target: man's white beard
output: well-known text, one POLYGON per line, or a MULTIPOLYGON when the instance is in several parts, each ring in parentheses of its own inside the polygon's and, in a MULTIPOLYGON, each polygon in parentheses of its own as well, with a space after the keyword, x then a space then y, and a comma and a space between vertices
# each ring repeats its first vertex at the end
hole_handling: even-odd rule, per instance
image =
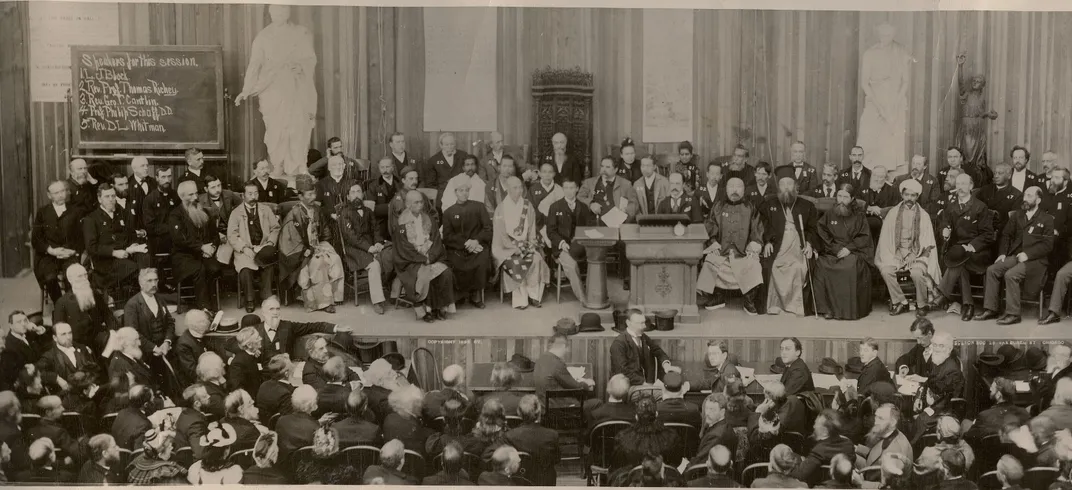
POLYGON ((135 360, 139 360, 143 357, 143 353, 139 347, 136 345, 129 348, 124 348, 121 352, 128 357, 135 360))
POLYGON ((896 427, 885 426, 881 426, 875 425, 869 432, 866 437, 866 441, 869 446, 873 446, 879 442, 886 434, 889 431, 896 427))
POLYGON ((277 318, 267 318, 265 321, 265 327, 266 329, 271 328, 276 328, 278 327, 279 319, 277 318))
POLYGON ((942 363, 950 357, 950 353, 939 353, 932 350, 932 355, 931 362, 936 365, 940 365, 942 363))
POLYGON ((88 283, 81 285, 76 285, 72 284, 71 292, 75 297, 81 311, 84 312, 89 310, 95 306, 95 300, 92 289, 88 283))
POLYGON ((208 220, 208 215, 203 211, 198 203, 195 202, 184 206, 187 213, 191 220, 197 228, 203 227, 208 220))

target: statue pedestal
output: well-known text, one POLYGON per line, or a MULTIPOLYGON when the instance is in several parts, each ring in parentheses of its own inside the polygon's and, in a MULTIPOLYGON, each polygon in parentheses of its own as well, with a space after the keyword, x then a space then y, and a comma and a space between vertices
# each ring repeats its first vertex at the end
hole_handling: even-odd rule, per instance
POLYGON ((650 315, 656 310, 678 309, 676 323, 695 324, 701 322, 696 301, 696 283, 699 265, 708 235, 703 224, 690 224, 683 236, 675 236, 672 227, 662 226, 642 226, 634 224, 625 224, 619 229, 621 239, 625 246, 625 253, 629 260, 631 278, 630 307, 638 308, 650 315))

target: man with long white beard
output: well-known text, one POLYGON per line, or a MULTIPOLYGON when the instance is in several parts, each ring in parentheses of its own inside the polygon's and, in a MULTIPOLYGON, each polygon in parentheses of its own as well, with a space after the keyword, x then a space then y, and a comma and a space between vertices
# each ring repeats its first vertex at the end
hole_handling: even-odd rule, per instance
POLYGON ((116 331, 115 338, 116 349, 110 357, 108 372, 109 380, 118 376, 130 376, 132 380, 131 385, 142 385, 154 387, 160 386, 159 380, 144 359, 140 344, 141 340, 137 330, 131 327, 123 327, 116 331))
POLYGON ((188 282, 194 286, 197 308, 208 308, 211 303, 218 308, 218 303, 211 300, 209 287, 215 280, 220 270, 219 263, 214 257, 220 242, 219 228, 216 214, 207 212, 198 202, 197 185, 195 181, 187 180, 178 185, 178 194, 181 204, 173 210, 168 218, 173 250, 171 256, 173 275, 180 284, 188 282))
MULTIPOLYGON (((697 290, 700 295, 699 305, 711 310, 724 306, 725 301, 721 290, 741 290, 745 300, 744 310, 751 315, 757 314, 756 303, 757 287, 763 283, 762 267, 759 261, 763 238, 763 225, 760 214, 750 201, 744 200, 744 182, 738 178, 732 178, 726 184, 727 199, 715 202, 705 221, 705 225, 709 238, 708 247, 703 251, 704 259, 697 283, 697 290)), ((716 166, 710 166, 709 171, 716 166)))
POLYGON ((932 338, 932 355, 931 359, 932 369, 927 379, 922 386, 924 395, 917 398, 915 402, 918 412, 915 425, 917 429, 913 434, 921 434, 919 427, 933 427, 934 421, 941 413, 946 413, 951 399, 963 396, 965 385, 965 378, 958 359, 951 354, 956 341, 952 335, 944 331, 937 331, 932 338), (928 404, 928 398, 932 398, 933 402, 928 404), (931 408, 930 414, 924 410, 931 408))
MULTIPOLYGON (((763 239, 765 243, 762 254, 767 286, 766 311, 770 314, 791 313, 801 316, 805 315, 804 300, 804 287, 807 280, 808 262, 814 255, 814 243, 819 242, 815 233, 817 215, 814 204, 806 199, 798 199, 794 174, 790 167, 784 166, 775 171, 779 179, 779 193, 777 198, 768 198, 760 211, 766 223, 763 239)), ((834 172, 830 170, 830 182, 833 183, 834 172)))
POLYGON ((1040 207, 1044 195, 1040 188, 1033 186, 1024 191, 1022 210, 1014 212, 1007 222, 999 240, 999 256, 993 265, 989 266, 986 273, 984 310, 973 318, 977 321, 997 319, 998 325, 1009 325, 1021 322, 1021 304, 1022 292, 1028 297, 1037 296, 1044 283, 1050 254, 1054 244, 1054 218, 1040 207), (1004 316, 999 315, 999 292, 1003 281, 1006 294, 1004 316))
POLYGON ((374 311, 378 314, 384 314, 385 299, 383 290, 382 277, 381 253, 385 247, 385 240, 381 233, 372 209, 365 206, 363 189, 360 183, 353 182, 348 192, 346 203, 336 206, 335 211, 341 236, 343 255, 349 271, 366 270, 370 296, 374 311))
POLYGON ((525 309, 530 304, 538 308, 541 304, 545 285, 550 282, 550 271, 543 257, 541 236, 536 231, 537 211, 523 196, 524 185, 518 177, 511 177, 506 181, 507 196, 498 207, 492 220, 493 234, 491 249, 496 268, 501 270, 504 289, 512 294, 514 308, 525 309))
POLYGON ((97 192, 99 207, 87 215, 82 221, 85 248, 91 259, 95 276, 103 279, 101 283, 110 287, 125 286, 127 282, 140 268, 148 266, 149 258, 147 254, 148 250, 145 244, 135 244, 131 224, 117 212, 115 191, 110 184, 105 183, 98 187, 97 192))
POLYGON ((75 263, 67 267, 66 276, 71 289, 56 302, 52 321, 67 323, 72 327, 74 342, 92 347, 96 352, 102 352, 110 332, 118 328, 117 320, 108 307, 107 297, 101 292, 91 286, 86 269, 82 265, 75 263))
POLYGON ((874 251, 874 244, 865 218, 853 201, 853 188, 851 184, 841 184, 836 194, 835 206, 819 218, 817 230, 818 237, 816 267, 813 277, 817 314, 829 319, 854 320, 867 316, 871 310, 871 276, 868 262, 874 251))
POLYGON ((1046 371, 1032 380, 1032 390, 1035 395, 1035 404, 1042 410, 1048 408, 1053 401, 1057 381, 1064 378, 1072 377, 1072 345, 1065 341, 1050 346, 1046 361, 1046 371))
POLYGON ((168 222, 169 213, 179 204, 179 199, 172 186, 172 171, 170 167, 161 166, 156 169, 157 187, 146 197, 141 210, 145 228, 148 234, 149 249, 151 254, 171 254, 171 243, 168 222))
POLYGON ((993 214, 984 204, 972 195, 973 183, 969 174, 962 173, 956 176, 956 198, 945 207, 938 215, 938 228, 945 243, 945 251, 944 258, 946 269, 939 285, 937 298, 931 308, 939 310, 945 309, 954 298, 953 293, 959 284, 961 291, 961 319, 969 322, 974 315, 974 301, 971 294, 969 275, 984 273, 989 264, 996 233, 993 226, 993 214))
MULTIPOLYGON (((938 264, 936 243, 934 237, 932 223, 928 213, 916 202, 922 189, 921 183, 910 178, 899 185, 903 202, 889 210, 884 219, 877 244, 875 263, 887 286, 890 296, 890 313, 892 317, 909 311, 909 303, 897 280, 897 273, 908 270, 915 285, 917 311, 923 311, 935 282, 941 275, 938 264)), ((878 172, 874 172, 872 178, 874 179, 878 172)))
POLYGON ((40 207, 35 214, 31 235, 31 241, 35 254, 34 273, 39 285, 49 296, 54 303, 61 297, 61 273, 67 265, 78 262, 81 248, 81 241, 79 225, 80 216, 68 208, 68 187, 63 181, 54 181, 48 187, 49 204, 40 207))

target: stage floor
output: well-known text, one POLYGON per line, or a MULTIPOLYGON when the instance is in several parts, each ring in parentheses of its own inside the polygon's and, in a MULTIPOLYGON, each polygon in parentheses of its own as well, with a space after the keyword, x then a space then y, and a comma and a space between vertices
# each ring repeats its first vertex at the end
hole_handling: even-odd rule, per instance
MULTIPOLYGON (((284 317, 298 321, 329 321, 351 326, 359 336, 385 338, 412 336, 426 338, 524 338, 549 336, 556 321, 563 317, 577 317, 583 308, 564 286, 561 304, 556 302, 553 288, 547 289, 542 307, 518 311, 510 307, 509 297, 501 303, 496 294, 488 292, 485 310, 477 310, 466 303, 447 320, 428 324, 415 319, 412 309, 390 306, 384 315, 375 315, 365 295, 360 306, 354 307, 352 293, 336 313, 306 312, 297 301, 284 308, 284 317)), ((730 300, 726 307, 713 311, 701 310, 701 324, 679 325, 673 331, 648 333, 654 338, 706 338, 751 339, 780 338, 788 335, 812 339, 857 339, 870 336, 882 340, 911 340, 908 328, 915 315, 910 313, 890 318, 886 305, 877 302, 870 316, 856 321, 830 321, 817 317, 797 317, 793 315, 747 315, 741 308, 740 300, 730 300)), ((938 329, 947 330, 959 340, 1020 341, 1070 338, 1071 319, 1045 326, 1037 326, 1037 311, 1028 307, 1022 324, 1004 327, 992 322, 962 322, 958 316, 944 313, 931 313, 929 317, 938 329)), ((0 305, 4 316, 16 309, 39 312, 41 303, 39 290, 31 273, 18 278, 0 279, 0 305)), ((612 302, 618 308, 624 307, 627 296, 619 280, 611 279, 609 285, 612 302)), ((234 293, 224 293, 223 304, 226 315, 239 318, 246 312, 236 307, 234 293)), ((604 322, 605 332, 579 334, 578 337, 614 337, 610 322, 604 322)), ((182 315, 176 317, 179 334, 184 330, 182 315)))

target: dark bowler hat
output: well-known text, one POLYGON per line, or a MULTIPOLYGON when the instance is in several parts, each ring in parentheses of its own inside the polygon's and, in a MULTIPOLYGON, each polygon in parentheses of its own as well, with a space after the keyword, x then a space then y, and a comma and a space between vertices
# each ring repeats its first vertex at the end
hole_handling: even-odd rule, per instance
POLYGON ((263 267, 277 263, 277 250, 275 245, 266 245, 255 255, 254 260, 255 264, 259 267, 263 267))
POLYGON ((860 357, 855 356, 852 357, 846 362, 845 369, 846 372, 854 374, 858 374, 862 373, 864 366, 860 357))
POLYGON ((238 321, 233 317, 224 317, 220 322, 219 327, 215 330, 219 333, 235 333, 240 330, 238 321))
POLYGON ((534 362, 530 359, 523 355, 515 353, 507 363, 519 372, 532 372, 534 369, 534 362))
POLYGON ((786 370, 786 366, 779 356, 775 361, 770 367, 771 373, 776 374, 782 374, 786 370))
POLYGON ((943 261, 946 267, 959 267, 966 263, 970 258, 970 254, 966 251, 962 245, 954 245, 948 249, 944 255, 943 261))
POLYGON ((258 315, 254 314, 247 314, 242 317, 240 324, 240 328, 244 328, 250 326, 256 326, 264 324, 262 320, 258 315))
POLYGON ((818 370, 821 374, 836 375, 840 375, 844 372, 842 366, 834 359, 829 357, 825 357, 820 362, 818 370))
POLYGON ((1046 369, 1048 355, 1044 350, 1037 346, 1030 346, 1024 354, 1024 364, 1026 368, 1036 371, 1041 371, 1046 369))
MULTIPOLYGON (((571 318, 562 318, 554 325, 553 329, 556 334, 568 336, 573 335, 579 332, 578 324, 571 318)), ((597 324, 598 322, 598 314, 597 316, 597 324)))
POLYGON ((581 316, 581 320, 579 328, 579 332, 583 333, 588 332, 601 332, 605 330, 601 323, 600 316, 595 313, 585 313, 581 316))
POLYGON ((997 354, 1003 356, 1004 360, 1003 366, 1007 368, 1017 367, 1014 365, 1019 361, 1020 361, 1024 354, 1022 350, 1010 344, 1005 344, 997 349, 997 354))

